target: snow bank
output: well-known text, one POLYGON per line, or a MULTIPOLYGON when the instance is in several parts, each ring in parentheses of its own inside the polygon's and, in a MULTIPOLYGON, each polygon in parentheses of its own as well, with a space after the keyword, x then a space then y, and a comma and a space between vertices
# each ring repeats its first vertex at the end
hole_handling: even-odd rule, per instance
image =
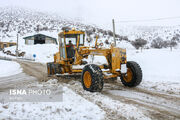
POLYGON ((135 47, 133 46, 132 45, 130 42, 124 41, 117 41, 116 45, 117 43, 117 47, 129 50, 135 50, 135 47))
POLYGON ((145 88, 150 88, 167 92, 174 92, 180 94, 180 93, 178 93, 180 90, 180 72, 179 68, 180 64, 180 49, 175 49, 172 51, 171 51, 168 49, 151 49, 147 50, 143 50, 142 52, 136 51, 138 52, 132 51, 127 51, 127 59, 130 61, 136 61, 141 66, 143 73, 143 81, 141 85, 139 85, 145 88))
MULTIPOLYGON (((49 82, 43 83, 43 84, 48 85, 57 85, 63 87, 63 101, 57 102, 41 102, 37 103, 33 102, 19 103, 14 102, 10 103, 3 103, 5 104, 0 103, 0 110, 1 114, 0 119, 38 119, 54 119, 52 120, 62 119, 71 120, 69 119, 80 120, 87 120, 91 119, 92 120, 96 119, 97 120, 104 119, 104 111, 102 110, 96 105, 90 102, 84 98, 77 94, 73 92, 73 91, 66 87, 62 86, 62 84, 58 83, 54 80, 50 80, 49 82)), ((42 84, 40 84, 37 83, 36 86, 42 86, 42 84)))
MULTIPOLYGON (((35 54, 36 55, 35 60, 37 62, 45 63, 50 62, 52 62, 54 58, 55 57, 53 57, 56 52, 58 52, 58 45, 52 44, 39 44, 35 45, 23 45, 19 46, 19 51, 22 52, 26 52, 24 58, 30 59, 34 59, 33 55, 35 54)), ((12 46, 14 47, 9 47, 4 50, 9 50, 13 53, 15 54, 16 46, 12 46)))
POLYGON ((0 60, 0 77, 4 77, 14 75, 22 72, 22 69, 19 64, 13 61, 10 61, 0 60))

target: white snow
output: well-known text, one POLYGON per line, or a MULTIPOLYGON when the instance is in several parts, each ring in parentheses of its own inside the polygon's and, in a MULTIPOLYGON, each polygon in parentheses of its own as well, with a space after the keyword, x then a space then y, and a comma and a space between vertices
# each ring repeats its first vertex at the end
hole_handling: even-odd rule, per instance
MULTIPOLYGON (((52 62, 54 59, 54 55, 57 51, 58 53, 58 45, 52 44, 38 44, 36 45, 20 45, 19 47, 19 51, 21 52, 25 52, 25 54, 24 58, 34 60, 37 62, 45 63, 50 62, 52 62), (35 53, 36 57, 34 58, 33 56, 35 53)), ((12 46, 14 47, 9 47, 5 49, 6 51, 8 50, 12 51, 10 52, 15 54, 16 46, 12 46)))
POLYGON ((108 93, 111 94, 118 96, 119 96, 123 97, 122 96, 126 98, 132 99, 132 100, 140 102, 151 106, 155 106, 159 105, 159 108, 166 109, 167 109, 167 108, 163 106, 168 106, 169 108, 180 109, 178 105, 175 102, 171 101, 166 102, 167 100, 163 98, 157 96, 153 96, 138 92, 137 92, 133 90, 108 90, 108 93))
POLYGON ((20 66, 17 62, 11 61, 0 60, 0 77, 5 77, 17 74, 22 72, 22 68, 20 66))
POLYGON ((180 64, 180 49, 173 49, 173 51, 170 51, 170 49, 151 49, 147 50, 143 50, 142 52, 138 51, 137 52, 129 50, 128 52, 127 50, 127 59, 130 61, 135 61, 141 66, 143 73, 143 80, 141 84, 140 83, 140 87, 153 89, 158 91, 162 91, 171 93, 171 92, 175 93, 180 94, 180 72, 179 68, 180 64))
MULTIPOLYGON (((143 120, 149 120, 150 118, 148 116, 144 115, 142 110, 138 109, 137 106, 135 106, 131 104, 127 104, 117 100, 113 100, 112 98, 102 94, 102 93, 97 92, 93 93, 86 91, 83 90, 83 88, 77 86, 79 86, 82 84, 79 82, 71 81, 73 85, 73 88, 78 89, 77 91, 81 93, 79 94, 82 94, 86 99, 90 99, 90 101, 96 104, 101 105, 101 107, 102 107, 106 110, 111 114, 112 112, 112 116, 113 115, 115 111, 117 115, 122 116, 130 120, 132 119, 143 120), (137 112, 134 112, 135 111, 137 112)), ((114 119, 118 119, 118 116, 114 116, 114 119)))
POLYGON ((98 65, 107 64, 107 61, 105 57, 103 56, 97 56, 89 55, 87 59, 83 59, 83 60, 88 62, 90 64, 97 64, 98 65))
POLYGON ((130 50, 135 50, 135 49, 129 42, 125 41, 117 41, 116 45, 117 43, 117 47, 130 50))
MULTIPOLYGON (((84 98, 77 94, 73 92, 73 91, 59 83, 57 83, 57 80, 53 79, 54 80, 49 80, 48 82, 40 84, 36 83, 36 86, 42 86, 42 84, 49 85, 57 85, 63 87, 63 100, 59 102, 20 102, 4 103, 0 103, 0 119, 38 119, 54 119, 52 120, 62 119, 71 120, 69 119, 82 120, 92 120, 96 119, 97 120, 104 119, 104 111, 101 109, 96 105, 90 102, 84 98)), ((33 83, 32 86, 34 86, 33 83)))

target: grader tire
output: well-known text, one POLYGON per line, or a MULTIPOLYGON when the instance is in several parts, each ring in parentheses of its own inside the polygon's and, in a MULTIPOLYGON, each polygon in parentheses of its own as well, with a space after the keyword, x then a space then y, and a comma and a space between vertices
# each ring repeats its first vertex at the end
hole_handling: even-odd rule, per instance
POLYGON ((92 92, 100 92, 103 88, 104 83, 102 69, 101 71, 100 67, 94 64, 88 64, 90 65, 86 65, 83 69, 81 79, 82 85, 84 90, 86 90, 92 92))
POLYGON ((55 74, 55 66, 53 62, 49 62, 51 63, 47 63, 47 67, 48 77, 49 77, 55 74))
POLYGON ((120 76, 122 84, 129 87, 134 87, 140 84, 142 80, 142 71, 139 65, 140 64, 135 63, 137 62, 132 61, 128 61, 127 64, 127 69, 128 67, 127 74, 123 74, 120 76))

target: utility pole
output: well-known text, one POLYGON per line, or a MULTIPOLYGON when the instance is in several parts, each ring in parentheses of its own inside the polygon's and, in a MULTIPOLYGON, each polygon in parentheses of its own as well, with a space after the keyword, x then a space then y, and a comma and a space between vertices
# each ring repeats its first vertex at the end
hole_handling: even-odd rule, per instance
POLYGON ((115 45, 116 47, 116 43, 115 32, 115 24, 114 19, 112 19, 113 29, 113 36, 115 45))
POLYGON ((18 57, 18 44, 19 34, 17 32, 17 37, 16 50, 16 57, 18 57))

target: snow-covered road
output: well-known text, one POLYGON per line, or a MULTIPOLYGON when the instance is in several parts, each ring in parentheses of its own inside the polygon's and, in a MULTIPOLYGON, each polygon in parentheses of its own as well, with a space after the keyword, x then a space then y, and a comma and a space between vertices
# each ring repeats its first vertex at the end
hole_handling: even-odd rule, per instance
POLYGON ((12 61, 0 60, 0 90, 1 92, 14 87, 18 85, 21 85, 26 84, 33 81, 38 80, 35 77, 27 75, 28 74, 23 73, 23 69, 21 68, 20 64, 14 61, 12 61))
POLYGON ((19 64, 13 61, 9 61, 3 60, 0 59, 0 77, 5 77, 13 75, 18 74, 22 72, 22 69, 19 64))
POLYGON ((180 119, 180 95, 176 96, 171 95, 166 93, 166 94, 156 91, 151 91, 147 89, 135 88, 128 88, 123 86, 120 82, 116 83, 106 83, 102 92, 100 93, 90 93, 82 89, 81 84, 79 81, 73 81, 73 80, 68 83, 64 84, 66 85, 72 89, 78 94, 96 104, 101 108, 105 110, 107 119, 119 119, 123 118, 130 119, 169 119, 169 120, 174 119, 180 119))

